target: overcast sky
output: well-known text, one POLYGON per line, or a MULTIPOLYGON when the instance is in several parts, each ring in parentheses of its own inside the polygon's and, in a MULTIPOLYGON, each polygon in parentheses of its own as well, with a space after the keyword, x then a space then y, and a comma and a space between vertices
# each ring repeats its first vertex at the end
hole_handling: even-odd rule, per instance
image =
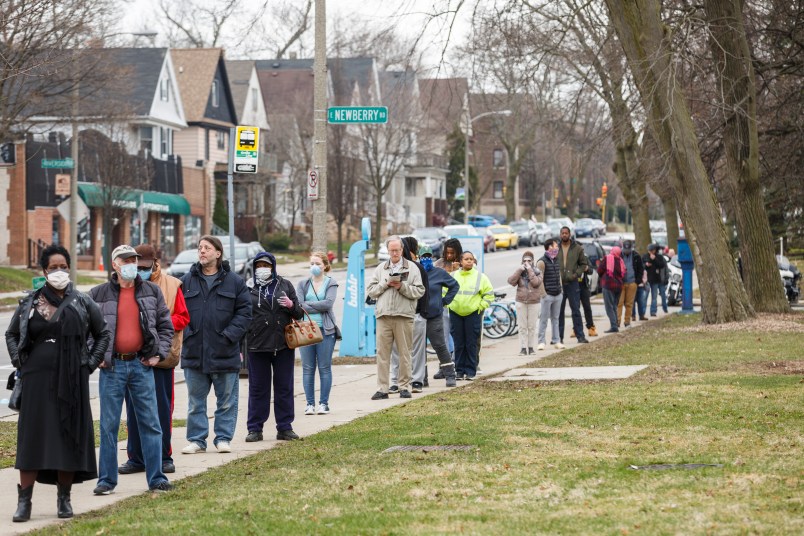
MULTIPOLYGON (((453 14, 444 15, 434 18, 431 14, 448 12, 455 9, 460 0, 327 0, 327 16, 329 22, 339 17, 342 21, 355 20, 367 21, 380 27, 391 25, 408 37, 418 37, 421 33, 420 47, 426 67, 437 68, 446 46, 448 56, 456 44, 465 40, 469 31, 472 5, 464 5, 452 25, 452 33, 449 37, 449 26, 453 21, 453 14)), ((160 32, 155 44, 160 47, 166 45, 164 32, 160 23, 160 11, 158 7, 158 0, 128 0, 124 6, 124 14, 121 18, 120 28, 121 32, 135 32, 149 30, 160 32)), ((228 57, 241 57, 246 54, 241 50, 228 50, 228 57)), ((312 49, 313 43, 312 28, 306 37, 307 46, 312 49)), ((270 25, 281 24, 281 21, 272 21, 270 25)), ((303 5, 303 0, 296 0, 299 5, 303 5)))

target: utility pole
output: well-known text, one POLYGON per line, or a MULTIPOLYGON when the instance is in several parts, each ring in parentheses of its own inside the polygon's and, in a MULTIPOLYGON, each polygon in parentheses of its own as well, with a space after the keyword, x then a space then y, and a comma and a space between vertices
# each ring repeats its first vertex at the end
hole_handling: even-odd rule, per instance
POLYGON ((326 252, 328 232, 327 217, 327 99, 326 89, 327 85, 326 48, 326 0, 315 0, 315 22, 314 83, 314 125, 312 154, 314 170, 318 172, 318 195, 316 200, 312 201, 313 209, 312 250, 326 252))
MULTIPOLYGON (((78 195, 78 156, 79 152, 78 143, 78 125, 77 120, 79 96, 79 87, 77 81, 72 91, 72 126, 71 157, 73 161, 73 168, 72 179, 70 185, 70 193, 69 208, 70 212, 69 227, 69 242, 68 249, 71 258, 70 269, 70 280, 77 285, 77 279, 78 251, 77 247, 78 241, 78 207, 77 203, 78 195)), ((103 258, 103 249, 101 252, 101 258, 103 258)))

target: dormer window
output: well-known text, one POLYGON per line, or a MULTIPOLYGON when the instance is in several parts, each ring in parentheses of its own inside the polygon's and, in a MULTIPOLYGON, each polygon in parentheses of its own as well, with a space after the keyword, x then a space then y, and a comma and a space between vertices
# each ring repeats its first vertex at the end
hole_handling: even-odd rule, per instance
POLYGON ((219 107, 219 85, 217 80, 213 80, 212 85, 211 94, 211 98, 212 106, 216 108, 219 107))
POLYGON ((165 101, 165 102, 169 101, 169 78, 165 78, 160 81, 160 100, 165 101))

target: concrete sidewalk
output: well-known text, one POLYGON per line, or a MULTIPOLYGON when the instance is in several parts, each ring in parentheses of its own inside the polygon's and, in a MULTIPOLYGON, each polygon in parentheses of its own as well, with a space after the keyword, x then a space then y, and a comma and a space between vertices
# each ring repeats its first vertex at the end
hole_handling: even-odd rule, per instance
MULTIPOLYGON (((295 395, 296 415, 293 428, 302 438, 383 409, 403 403, 416 403, 417 399, 446 391, 444 380, 430 380, 430 387, 420 394, 414 394, 412 400, 404 400, 393 394, 388 400, 373 401, 369 399, 376 390, 376 367, 372 358, 364 365, 338 365, 333 367, 333 386, 330 398, 331 413, 327 415, 304 416, 303 412, 306 404, 301 383, 302 375, 298 357, 295 378, 295 395)), ((207 452, 193 455, 182 455, 180 451, 186 443, 185 428, 174 428, 173 433, 173 445, 176 473, 168 476, 173 482, 259 451, 273 448, 283 442, 275 441, 275 425, 272 416, 266 424, 264 430, 265 441, 245 444, 248 391, 248 379, 240 379, 238 423, 232 445, 233 453, 219 454, 212 445, 212 421, 210 427, 209 446, 207 452)), ((12 523, 12 515, 16 508, 16 486, 19 481, 18 471, 9 468, 0 471, 0 489, 6 499, 0 505, 0 534, 6 535, 23 533, 44 526, 65 522, 56 518, 56 486, 36 484, 33 496, 32 518, 28 523, 12 523)), ((519 344, 517 335, 497 340, 484 339, 480 364, 483 374, 479 379, 501 373, 533 362, 558 351, 551 347, 532 356, 519 356, 519 344)), ((121 475, 114 493, 107 496, 94 496, 92 491, 96 485, 95 480, 73 486, 72 502, 75 515, 103 508, 118 501, 148 491, 144 472, 131 475, 121 475)), ((174 418, 185 419, 187 414, 187 392, 184 385, 176 384, 174 418)), ((118 444, 120 464, 126 462, 125 441, 118 444)), ((212 418, 215 408, 214 394, 208 398, 208 415, 212 418)), ((91 402, 94 418, 99 416, 99 400, 94 398, 91 402)), ((429 360, 430 375, 437 369, 437 361, 429 360)), ((609 324, 605 319, 595 317, 599 328, 609 324)), ((565 339, 568 349, 577 346, 573 339, 565 339)), ((599 337, 591 338, 592 343, 604 337, 603 328, 599 337)), ((458 382, 458 389, 471 382, 458 382)), ((2 420, 16 420, 15 415, 2 420)), ((175 377, 182 378, 178 370, 175 377)))

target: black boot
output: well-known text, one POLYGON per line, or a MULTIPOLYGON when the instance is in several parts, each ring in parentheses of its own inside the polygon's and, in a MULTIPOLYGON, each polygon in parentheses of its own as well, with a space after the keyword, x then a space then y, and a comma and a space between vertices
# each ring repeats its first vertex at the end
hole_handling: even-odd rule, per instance
POLYGON ((450 364, 440 367, 440 370, 446 380, 446 387, 457 387, 456 379, 456 375, 455 368, 454 364, 450 363, 450 364))
POLYGON ((534 348, 532 347, 528 347, 528 354, 530 355, 534 355, 535 353, 534 348))
POLYGON ((18 491, 18 506, 13 518, 13 522, 24 522, 29 520, 31 515, 32 502, 31 501, 33 489, 33 485, 23 490, 19 484, 17 485, 18 491))
POLYGON ((73 510, 71 504, 71 484, 64 486, 57 484, 57 512, 58 518, 69 518, 73 517, 73 510))

